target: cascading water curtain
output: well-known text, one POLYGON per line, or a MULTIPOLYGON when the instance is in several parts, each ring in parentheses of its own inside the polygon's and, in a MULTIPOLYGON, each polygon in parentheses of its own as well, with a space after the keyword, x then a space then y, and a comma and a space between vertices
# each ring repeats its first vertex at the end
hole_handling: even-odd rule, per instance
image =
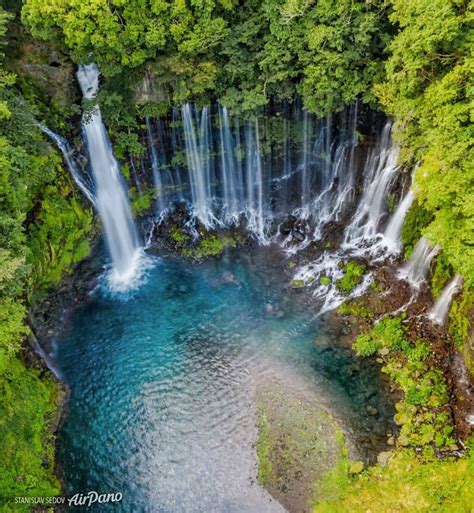
POLYGON ((219 105, 200 108, 185 103, 180 109, 174 109, 170 118, 161 120, 147 119, 147 137, 149 159, 158 196, 156 207, 158 219, 162 219, 178 201, 186 202, 191 215, 208 229, 242 224, 261 242, 268 242, 275 233, 278 223, 291 213, 308 223, 307 241, 321 237, 323 227, 332 221, 339 221, 347 212, 355 200, 358 109, 357 103, 337 117, 329 116, 322 120, 317 119, 295 102, 291 110, 287 104, 277 108, 265 116, 250 121, 231 114, 226 107, 219 105))

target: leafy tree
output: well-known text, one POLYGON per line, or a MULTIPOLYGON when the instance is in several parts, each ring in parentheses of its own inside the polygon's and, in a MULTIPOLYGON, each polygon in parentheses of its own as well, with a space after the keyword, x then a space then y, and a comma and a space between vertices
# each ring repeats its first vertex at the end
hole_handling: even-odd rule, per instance
POLYGON ((420 162, 414 179, 418 202, 431 214, 432 220, 424 229, 425 235, 434 242, 440 244, 454 269, 465 277, 468 286, 474 285, 474 165, 472 147, 474 136, 472 121, 473 91, 471 78, 473 65, 472 48, 472 4, 464 0, 392 0, 393 10, 389 20, 400 29, 390 46, 391 55, 386 64, 387 79, 375 89, 388 113, 394 116, 396 121, 396 135, 402 146, 402 158, 407 163, 420 162))
MULTIPOLYGON (((0 58, 0 496, 5 497, 12 495, 46 495, 59 493, 59 487, 54 471, 54 443, 51 432, 51 413, 55 408, 58 392, 56 385, 49 379, 23 363, 23 348, 30 329, 26 321, 30 300, 38 297, 44 289, 58 282, 60 277, 89 252, 86 237, 91 233, 91 210, 84 210, 75 198, 68 174, 61 166, 61 158, 44 140, 35 120, 36 106, 31 106, 22 95, 14 73, 5 71, 2 52, 0 58)), ((14 17, 0 7, 0 48, 5 45, 8 25, 14 17)))

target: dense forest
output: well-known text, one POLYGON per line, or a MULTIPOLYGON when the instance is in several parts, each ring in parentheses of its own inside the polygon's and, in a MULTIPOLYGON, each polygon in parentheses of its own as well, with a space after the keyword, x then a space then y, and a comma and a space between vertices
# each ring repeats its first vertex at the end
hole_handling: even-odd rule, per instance
MULTIPOLYGON (((127 181, 129 159, 139 159, 146 153, 140 137, 147 116, 166 116, 172 107, 189 101, 202 106, 215 101, 248 120, 261 116, 269 104, 293 102, 298 97, 307 110, 320 118, 343 111, 355 102, 394 118, 393 138, 400 147, 399 162, 407 172, 414 168, 413 190, 416 198, 404 222, 403 238, 408 255, 421 235, 441 248, 431 283, 434 296, 456 272, 463 277, 463 291, 454 301, 450 312, 449 341, 464 357, 468 369, 474 373, 473 320, 474 292, 474 264, 473 55, 472 4, 466 0, 225 0, 27 0, 20 2, 3 0, 0 17, 0 497, 60 494, 60 484, 55 472, 54 432, 63 393, 44 365, 32 354, 36 341, 30 315, 90 253, 99 229, 92 210, 75 186, 59 154, 38 126, 43 123, 78 143, 81 97, 73 75, 78 65, 95 61, 102 73, 101 86, 97 99, 127 181)), ((444 418, 428 422, 420 403, 434 401, 429 415, 440 415, 446 391, 436 368, 427 377, 422 373, 425 345, 410 346, 403 328, 393 319, 377 324, 355 343, 357 353, 368 356, 385 346, 394 349, 397 357, 388 363, 388 375, 405 394, 403 415, 411 416, 404 433, 410 441, 397 445, 397 453, 387 466, 377 465, 361 473, 344 460, 328 479, 326 497, 314 511, 396 511, 390 496, 411 496, 407 511, 472 511, 472 458, 451 435, 452 429, 444 418), (410 400, 413 382, 424 375, 427 398, 410 400), (452 447, 449 455, 439 454, 439 447, 452 447), (430 395, 435 388, 439 403, 430 395)), ((139 193, 130 181, 130 194, 137 211, 147 209, 150 192, 139 193)), ((0 503, 1 511, 17 511, 12 505, 0 503)))

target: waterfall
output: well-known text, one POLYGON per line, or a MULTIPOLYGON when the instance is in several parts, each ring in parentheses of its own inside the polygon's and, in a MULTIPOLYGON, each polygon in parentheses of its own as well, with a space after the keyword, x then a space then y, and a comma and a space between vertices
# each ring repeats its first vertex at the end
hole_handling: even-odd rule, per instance
MULTIPOLYGON (((180 180, 180 195, 188 201, 191 220, 197 220, 208 229, 242 225, 261 243, 277 242, 290 254, 301 251, 311 243, 324 237, 332 223, 339 223, 350 217, 341 246, 336 250, 328 250, 315 262, 308 263, 296 271, 295 279, 312 285, 323 302, 322 311, 332 308, 343 300, 335 284, 341 276, 340 262, 359 257, 373 261, 401 251, 401 231, 404 218, 414 199, 412 191, 407 193, 385 226, 388 215, 387 197, 398 175, 398 148, 391 142, 391 122, 387 122, 365 160, 365 166, 360 170, 361 152, 358 132, 359 108, 357 101, 346 112, 317 120, 296 101, 292 105, 272 106, 271 115, 250 121, 231 116, 226 107, 218 104, 199 109, 188 103, 173 111, 169 133, 156 122, 146 121, 151 166, 161 189, 166 188, 163 170, 180 180), (160 151, 155 150, 156 139, 170 136, 169 145, 160 141, 160 151), (330 279, 331 285, 320 284, 318 278, 323 274, 330 279), (181 172, 180 163, 184 157, 187 165, 181 172), (166 155, 166 147, 171 148, 171 155, 166 155), (358 194, 357 185, 361 181, 362 185, 358 194), (158 135, 153 131, 158 125, 158 135)), ((418 262, 407 264, 406 278, 413 284, 419 281, 418 262)), ((357 295, 363 292, 373 278, 369 271, 353 293, 357 295)), ((172 206, 174 199, 168 198, 166 205, 172 206)), ((163 205, 158 202, 158 211, 163 210, 163 205)))
POLYGON ((76 184, 90 202, 95 206, 96 200, 93 191, 93 186, 87 178, 83 177, 81 171, 73 158, 72 151, 66 139, 57 134, 42 124, 38 124, 38 127, 49 137, 54 141, 61 152, 72 176, 76 184))
POLYGON ((310 196, 310 181, 308 165, 310 156, 309 153, 309 140, 310 136, 309 129, 309 115, 307 110, 305 109, 303 113, 303 141, 300 168, 301 166, 301 204, 302 212, 305 217, 309 214, 305 209, 308 205, 310 196))
POLYGON ((349 110, 349 120, 347 129, 343 129, 339 141, 333 140, 332 133, 333 120, 331 115, 327 115, 326 119, 315 142, 313 152, 319 158, 319 167, 316 171, 319 177, 319 190, 311 203, 312 218, 315 225, 313 238, 317 240, 321 238, 324 227, 332 221, 340 221, 352 203, 354 196, 357 169, 355 163, 355 153, 358 145, 357 134, 358 105, 357 103, 349 110))
POLYGON ((253 125, 250 121, 246 127, 245 145, 246 161, 245 170, 247 189, 246 213, 249 230, 255 234, 262 243, 266 242, 263 200, 263 175, 260 148, 258 119, 253 125))
POLYGON ((399 278, 406 280, 415 289, 420 289, 421 285, 425 282, 430 269, 431 260, 436 256, 440 249, 439 246, 431 246, 423 236, 417 243, 415 247, 412 255, 408 262, 399 270, 398 274, 399 278))
POLYGON ((161 177, 160 165, 157 151, 154 139, 152 127, 150 119, 146 117, 146 121, 148 144, 149 149, 150 147, 151 159, 151 163, 154 185, 156 190, 157 198, 157 212, 158 216, 162 215, 166 208, 166 203, 164 197, 165 193, 161 177))
POLYGON ((449 310, 453 297, 462 287, 462 277, 457 273, 450 282, 446 285, 441 294, 430 311, 428 316, 435 324, 444 325, 447 319, 449 310))
POLYGON ((383 241, 386 246, 388 251, 392 254, 398 254, 401 250, 402 245, 401 236, 402 227, 405 217, 415 198, 414 193, 410 190, 400 203, 385 230, 383 238, 383 241))
POLYGON ((196 113, 194 117, 189 103, 182 106, 182 114, 184 129, 184 135, 186 150, 186 156, 188 164, 188 173, 191 190, 192 201, 192 205, 195 215, 207 229, 214 227, 215 217, 212 211, 212 192, 210 168, 210 126, 209 107, 204 107, 201 113, 196 113))
POLYGON ((344 247, 362 247, 370 241, 374 240, 379 233, 380 223, 386 212, 384 207, 390 186, 399 168, 397 164, 399 149, 391 145, 391 122, 386 122, 379 144, 370 152, 364 172, 364 182, 362 196, 355 214, 345 232, 344 247))
POLYGON ((161 191, 156 206, 159 218, 163 220, 162 212, 168 213, 177 199, 186 199, 193 218, 209 229, 243 224, 261 243, 270 241, 270 226, 275 226, 290 214, 306 221, 305 233, 299 235, 300 249, 311 242, 331 220, 340 221, 347 212, 355 197, 357 132, 357 103, 335 119, 330 114, 323 120, 316 119, 296 101, 291 109, 285 104, 271 116, 249 121, 231 115, 226 107, 218 104, 199 109, 188 103, 173 111, 171 120, 147 120, 146 127, 149 160, 156 189, 161 191), (169 190, 180 190, 179 195, 169 195, 169 190), (184 156, 186 169, 180 167, 184 156), (169 132, 164 128, 168 122, 169 132))
MULTIPOLYGON (((110 284, 118 290, 126 289, 138 272, 139 249, 138 240, 126 191, 121 176, 118 164, 113 154, 111 144, 101 117, 99 106, 95 105, 90 113, 83 117, 83 132, 95 186, 95 205, 101 218, 106 242, 112 261, 112 272, 110 276, 110 284)), ((99 71, 96 65, 80 65, 77 76, 85 100, 93 99, 98 90, 99 80, 99 71)))
POLYGON ((218 112, 219 120, 220 151, 221 159, 221 169, 223 192, 222 196, 223 200, 224 221, 231 222, 237 222, 240 215, 244 209, 243 194, 243 184, 242 169, 234 155, 236 145, 231 130, 227 108, 219 106, 218 112))

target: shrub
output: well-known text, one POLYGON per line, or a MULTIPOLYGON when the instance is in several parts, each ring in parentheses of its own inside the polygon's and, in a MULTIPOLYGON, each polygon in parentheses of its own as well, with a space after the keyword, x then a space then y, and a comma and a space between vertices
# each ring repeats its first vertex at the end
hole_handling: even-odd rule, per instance
POLYGON ((357 285, 361 282, 364 275, 367 271, 367 267, 365 265, 352 261, 350 261, 344 266, 343 271, 343 277, 336 281, 336 285, 339 290, 345 295, 349 295, 357 285))

